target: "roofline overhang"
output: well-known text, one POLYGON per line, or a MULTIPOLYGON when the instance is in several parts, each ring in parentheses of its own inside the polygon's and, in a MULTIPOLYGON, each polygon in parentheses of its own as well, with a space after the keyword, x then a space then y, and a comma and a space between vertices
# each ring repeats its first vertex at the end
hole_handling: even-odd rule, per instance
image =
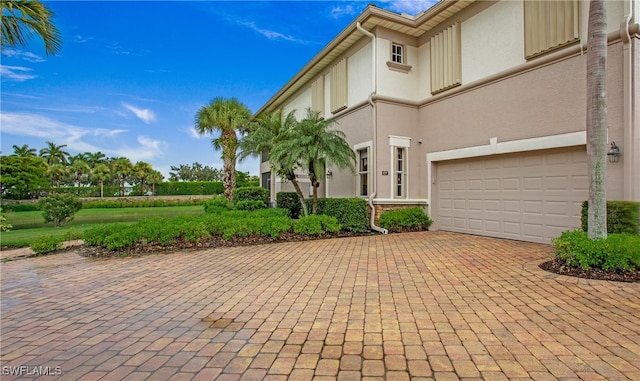
POLYGON ((429 9, 416 16, 408 16, 379 8, 371 4, 331 41, 289 81, 256 112, 255 116, 277 109, 291 95, 308 82, 299 83, 300 80, 311 72, 315 75, 326 68, 330 62, 323 62, 329 54, 340 46, 344 52, 356 42, 352 42, 346 46, 341 46, 351 36, 355 34, 362 34, 357 28, 358 22, 366 31, 371 31, 382 22, 389 22, 400 27, 408 28, 413 31, 413 35, 418 36, 427 32, 450 16, 437 17, 452 7, 462 4, 461 9, 476 0, 441 0, 429 9))

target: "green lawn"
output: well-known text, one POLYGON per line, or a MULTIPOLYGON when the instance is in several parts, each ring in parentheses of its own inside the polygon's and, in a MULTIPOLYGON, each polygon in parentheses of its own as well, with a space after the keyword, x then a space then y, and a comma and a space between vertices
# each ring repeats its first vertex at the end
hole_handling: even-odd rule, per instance
POLYGON ((33 239, 43 235, 52 235, 61 236, 69 234, 71 237, 80 236, 82 231, 105 223, 122 222, 134 222, 143 218, 156 216, 167 217, 190 214, 204 214, 204 208, 199 205, 193 206, 159 207, 127 208, 84 209, 79 211, 71 222, 64 226, 59 228, 54 227, 52 223, 45 224, 41 211, 19 212, 8 212, 4 213, 8 223, 13 224, 13 230, 0 233, 0 246, 5 247, 21 247, 28 246, 33 239))

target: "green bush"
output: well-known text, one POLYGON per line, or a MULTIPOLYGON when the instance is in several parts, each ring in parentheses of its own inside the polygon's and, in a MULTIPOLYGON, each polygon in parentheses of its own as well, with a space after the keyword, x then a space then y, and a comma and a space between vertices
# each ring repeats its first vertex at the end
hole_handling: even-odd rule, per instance
POLYGON ((240 201, 235 202, 235 208, 239 210, 253 211, 267 208, 267 206, 263 201, 257 200, 244 200, 240 201))
MULTIPOLYGON (((640 202, 626 201, 607 201, 606 205, 607 209, 607 233, 617 233, 640 234, 640 202)), ((582 205, 581 216, 582 231, 588 231, 588 201, 584 201, 582 205)))
POLYGON ((267 206, 269 202, 269 198, 270 194, 269 190, 261 187, 243 187, 241 188, 237 188, 233 190, 233 201, 237 203, 241 201, 261 201, 267 206))
POLYGON ((47 254, 53 252, 62 248, 64 238, 60 236, 53 236, 40 236, 31 242, 30 247, 37 255, 42 255, 47 254))
POLYGON ((110 200, 88 201, 83 201, 83 209, 88 209, 119 208, 153 207, 187 206, 202 204, 202 200, 190 199, 192 200, 172 200, 150 199, 134 199, 129 198, 125 199, 114 199, 110 200))
POLYGON ((211 199, 203 201, 202 204, 203 204, 205 213, 219 213, 233 209, 233 204, 228 201, 223 197, 215 197, 211 199))
POLYGON ((36 211, 40 210, 37 204, 35 203, 28 203, 23 204, 4 204, 2 207, 4 211, 11 212, 17 212, 36 211))
POLYGON ((49 196, 38 200, 38 205, 46 222, 53 222, 57 227, 63 225, 67 222, 72 220, 74 216, 82 207, 82 203, 79 198, 70 194, 54 193, 49 196))
POLYGON ((2 208, 0 208, 0 231, 4 232, 6 231, 10 231, 13 227, 12 225, 6 222, 7 221, 4 215, 3 213, 2 215, 2 208))
POLYGON ((104 225, 88 229, 83 232, 82 237, 85 245, 90 246, 105 246, 105 238, 112 235, 124 230, 129 229, 130 225, 125 223, 114 223, 110 224, 104 225))
POLYGON ((301 204, 297 192, 279 192, 276 196, 276 203, 278 208, 283 208, 288 210, 288 215, 293 219, 297 219, 303 213, 301 204))
MULTIPOLYGON (((345 230, 357 233, 369 232, 369 221, 366 200, 359 198, 322 198, 318 200, 318 207, 317 214, 335 217, 345 230)), ((306 199, 308 212, 312 212, 312 200, 306 199)))
POLYGON ((324 215, 310 215, 301 217, 294 225, 294 232, 300 234, 310 236, 321 235, 330 232, 339 232, 342 228, 335 217, 324 215))
POLYGON ((588 237, 587 233, 581 230, 563 232, 560 237, 554 238, 552 241, 555 246, 555 257, 565 261, 568 266, 586 269, 595 268, 606 270, 635 270, 640 269, 640 236, 629 234, 619 234, 615 233, 608 235, 607 239, 599 240, 593 240, 588 237))
POLYGON ((427 230, 428 228, 433 222, 425 212, 419 207, 412 207, 409 208, 385 211, 381 213, 378 224, 390 232, 394 232, 427 230))

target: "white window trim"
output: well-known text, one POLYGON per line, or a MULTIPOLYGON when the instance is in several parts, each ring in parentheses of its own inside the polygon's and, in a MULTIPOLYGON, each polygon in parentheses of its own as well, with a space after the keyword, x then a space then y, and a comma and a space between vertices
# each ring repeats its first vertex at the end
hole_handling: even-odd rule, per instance
MULTIPOLYGON (((353 146, 353 149, 357 156, 359 150, 367 149, 368 155, 368 168, 367 172, 368 184, 367 183, 368 195, 364 196, 360 194, 360 174, 358 170, 355 176, 355 192, 356 197, 368 198, 371 193, 373 177, 372 166, 373 161, 372 160, 373 153, 372 152, 372 141, 368 141, 366 142, 360 143, 353 146)), ((357 165, 359 170, 359 156, 357 159, 358 161, 357 165)))
POLYGON ((408 173, 408 169, 410 168, 409 155, 409 151, 411 139, 410 137, 406 137, 390 135, 389 134, 390 155, 390 162, 392 170, 391 169, 390 183, 391 199, 409 199, 409 185, 410 185, 408 173), (405 148, 404 167, 404 196, 396 196, 396 176, 397 172, 396 161, 396 148, 405 148))
POLYGON ((406 46, 403 44, 395 42, 392 42, 391 45, 390 58, 390 62, 392 62, 398 64, 406 64, 406 46), (396 46, 400 47, 402 52, 399 54, 400 58, 400 61, 395 61, 394 58, 394 47, 397 47, 396 46))

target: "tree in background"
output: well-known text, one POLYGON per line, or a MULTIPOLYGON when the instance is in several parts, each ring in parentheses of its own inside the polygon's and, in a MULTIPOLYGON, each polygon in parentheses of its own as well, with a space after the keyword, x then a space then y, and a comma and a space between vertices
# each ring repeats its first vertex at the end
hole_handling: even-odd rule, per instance
POLYGON ((37 151, 35 148, 31 148, 26 144, 25 144, 21 146, 13 145, 14 152, 13 156, 18 156, 22 157, 29 156, 37 156, 37 151))
POLYGON ((0 166, 2 170, 0 173, 0 186, 3 196, 14 199, 29 199, 37 196, 36 191, 49 185, 46 175, 47 171, 47 165, 42 158, 30 156, 25 157, 13 156, 0 156, 0 166))
POLYGON ((84 183, 87 176, 91 172, 91 168, 88 163, 84 160, 82 155, 79 155, 72 158, 70 168, 70 172, 74 174, 77 185, 79 187, 84 183))
POLYGON ((139 161, 134 165, 132 175, 134 179, 134 182, 140 184, 140 190, 141 194, 145 194, 145 183, 147 178, 153 170, 152 166, 148 163, 139 161))
POLYGON ((123 157, 116 159, 113 163, 112 167, 112 171, 116 178, 118 179, 121 186, 121 196, 125 196, 125 184, 127 180, 127 177, 131 175, 133 171, 133 166, 131 162, 128 158, 123 157))
POLYGON ((61 164, 56 164, 48 166, 47 173, 48 176, 54 186, 59 188, 62 180, 69 175, 69 171, 65 165, 61 164))
POLYGON ((68 164, 69 153, 62 149, 68 146, 65 144, 61 145, 57 145, 50 141, 46 141, 47 147, 40 150, 39 155, 45 159, 48 165, 61 164, 65 165, 68 164))
POLYGON ((152 185, 152 193, 155 194, 155 185, 162 182, 164 180, 164 176, 160 172, 156 170, 152 170, 148 176, 147 177, 147 183, 152 185))
POLYGON ((61 49, 62 43, 59 31, 53 23, 54 13, 38 0, 24 1, 26 0, 3 0, 0 2, 1 26, 1 46, 14 48, 18 46, 26 46, 27 41, 34 35, 38 36, 43 40, 45 47, 46 55, 54 55, 61 49))
POLYGON ((91 177, 92 181, 96 181, 100 188, 100 197, 104 197, 104 182, 110 179, 111 175, 111 171, 107 165, 103 164, 97 164, 93 169, 91 173, 91 177))
POLYGON ((606 165, 607 131, 606 75, 607 51, 607 30, 605 0, 591 0, 589 10, 587 58, 587 141, 588 165, 590 179, 588 217, 588 234, 591 239, 607 239, 606 192, 606 165))
POLYGON ((236 180, 235 175, 236 159, 236 155, 238 147, 238 138, 237 133, 243 133, 247 131, 248 124, 251 117, 251 112, 246 106, 235 98, 227 99, 219 97, 211 101, 209 105, 203 107, 197 112, 195 120, 196 130, 200 135, 210 134, 216 132, 221 134, 217 137, 212 139, 212 144, 216 150, 221 149, 222 153, 224 177, 223 181, 224 189, 224 195, 230 202, 232 198, 232 192, 235 187, 236 180))

